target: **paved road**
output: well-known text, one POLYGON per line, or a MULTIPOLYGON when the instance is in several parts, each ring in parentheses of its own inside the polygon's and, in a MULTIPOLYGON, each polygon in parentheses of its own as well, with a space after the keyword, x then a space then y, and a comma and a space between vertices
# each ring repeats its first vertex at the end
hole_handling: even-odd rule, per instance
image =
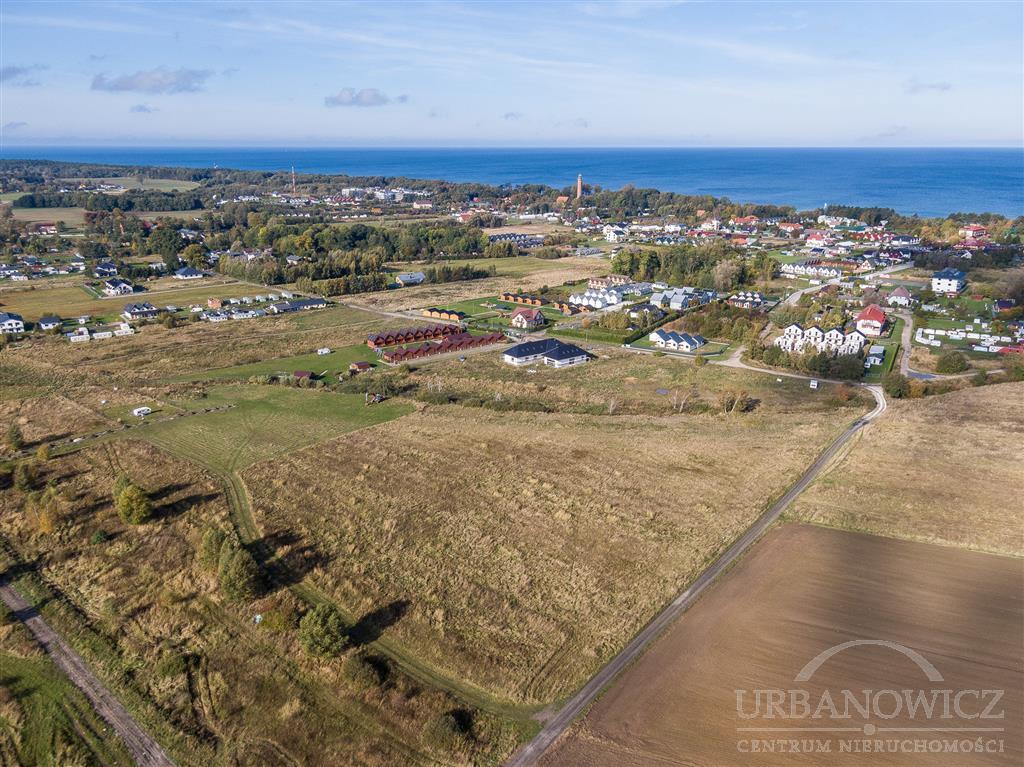
POLYGON ((875 409, 852 424, 830 445, 818 457, 790 489, 775 503, 759 517, 757 521, 684 591, 680 594, 657 616, 616 656, 593 677, 548 721, 538 735, 521 749, 506 763, 506 767, 528 767, 535 764, 548 748, 621 672, 639 657, 653 641, 695 601, 706 588, 757 540, 779 517, 792 501, 802 493, 843 446, 862 428, 885 411, 887 404, 880 387, 866 387, 877 400, 875 409))
POLYGON ((90 672, 84 661, 9 584, 0 579, 0 598, 14 614, 19 619, 24 623, 50 658, 85 695, 102 718, 111 725, 140 767, 175 767, 173 763, 158 743, 143 730, 111 692, 90 672))

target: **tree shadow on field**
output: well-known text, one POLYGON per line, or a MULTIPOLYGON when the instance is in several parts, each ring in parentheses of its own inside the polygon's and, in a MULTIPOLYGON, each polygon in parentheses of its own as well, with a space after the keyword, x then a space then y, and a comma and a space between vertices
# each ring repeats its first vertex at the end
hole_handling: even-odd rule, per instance
POLYGON ((153 492, 149 493, 150 498, 154 505, 158 505, 160 501, 169 497, 180 491, 187 489, 192 486, 186 483, 171 483, 153 492))
POLYGON ((311 545, 299 545, 303 537, 291 530, 278 530, 267 534, 252 544, 251 549, 259 564, 267 570, 273 583, 280 587, 287 587, 301 582, 310 572, 331 562, 333 558, 311 545))
POLYGON ((353 645, 358 646, 367 644, 377 640, 385 630, 399 621, 409 609, 411 602, 406 599, 398 599, 380 608, 370 611, 358 620, 349 631, 349 637, 353 645))
POLYGON ((212 492, 210 493, 198 493, 184 497, 172 503, 168 503, 160 505, 154 504, 153 515, 155 519, 169 520, 180 515, 195 506, 215 500, 220 497, 220 493, 212 492))

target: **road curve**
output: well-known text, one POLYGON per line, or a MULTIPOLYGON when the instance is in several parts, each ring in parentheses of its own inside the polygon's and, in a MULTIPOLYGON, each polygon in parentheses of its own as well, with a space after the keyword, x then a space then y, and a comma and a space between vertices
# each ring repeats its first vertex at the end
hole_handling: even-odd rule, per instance
POLYGON ((85 695, 102 718, 112 726, 139 767, 174 767, 174 763, 155 740, 144 731, 112 693, 92 674, 81 657, 48 625, 35 608, 30 605, 6 581, 0 580, 0 598, 18 619, 23 622, 50 658, 85 695))
POLYGON ((876 407, 871 412, 855 421, 824 450, 785 494, 763 513, 748 530, 721 555, 687 588, 681 593, 635 636, 628 645, 585 684, 545 725, 540 732, 505 763, 505 767, 529 767, 535 764, 548 748, 621 672, 641 655, 652 642, 696 600, 705 589, 758 539, 779 517, 792 501, 802 493, 847 442, 862 428, 885 411, 887 404, 881 388, 876 386, 866 386, 876 400, 876 407))

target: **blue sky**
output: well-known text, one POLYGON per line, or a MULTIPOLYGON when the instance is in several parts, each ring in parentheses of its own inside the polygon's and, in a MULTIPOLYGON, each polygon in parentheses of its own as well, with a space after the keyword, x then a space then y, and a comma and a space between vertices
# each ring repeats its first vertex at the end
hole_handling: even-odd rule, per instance
POLYGON ((1024 3, 766 3, 634 2, 492 3, 59 2, 4 0, 0 12, 0 119, 3 144, 186 144, 433 146, 1021 146, 1024 138, 1024 3))

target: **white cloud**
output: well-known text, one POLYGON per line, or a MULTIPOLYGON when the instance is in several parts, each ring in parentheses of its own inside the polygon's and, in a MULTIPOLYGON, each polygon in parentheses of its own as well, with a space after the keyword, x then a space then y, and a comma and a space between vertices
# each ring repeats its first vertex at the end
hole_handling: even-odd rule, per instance
POLYGON ((95 75, 90 89, 111 92, 133 92, 153 94, 170 94, 188 92, 195 92, 201 90, 205 82, 213 73, 208 70, 195 70, 183 68, 173 70, 163 67, 141 71, 109 79, 105 74, 95 75))
POLYGON ((392 103, 405 103, 409 100, 405 94, 392 98, 376 88, 363 88, 357 90, 353 88, 344 88, 336 94, 325 97, 324 104, 328 107, 371 107, 382 106, 392 103))
POLYGON ((945 92, 952 89, 952 84, 948 82, 944 81, 922 82, 915 78, 911 78, 904 86, 905 93, 913 95, 928 92, 945 92))

